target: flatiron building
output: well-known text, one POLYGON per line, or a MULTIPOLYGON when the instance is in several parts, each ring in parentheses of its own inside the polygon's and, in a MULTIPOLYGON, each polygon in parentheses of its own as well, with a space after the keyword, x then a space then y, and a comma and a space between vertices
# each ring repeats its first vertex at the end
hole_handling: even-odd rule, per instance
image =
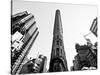
POLYGON ((63 36, 63 31, 61 19, 60 10, 56 10, 55 17, 54 27, 53 34, 53 38, 52 49, 50 63, 49 68, 49 72, 55 72, 68 71, 67 63, 66 56, 64 49, 63 36))

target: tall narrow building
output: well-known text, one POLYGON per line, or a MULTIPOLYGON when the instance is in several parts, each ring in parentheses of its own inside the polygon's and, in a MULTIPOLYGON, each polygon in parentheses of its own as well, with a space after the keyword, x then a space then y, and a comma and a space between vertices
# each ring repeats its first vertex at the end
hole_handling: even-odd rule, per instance
POLYGON ((53 34, 53 39, 52 48, 51 57, 50 61, 49 72, 55 72, 68 71, 67 63, 66 56, 64 49, 63 36, 63 32, 61 19, 60 10, 56 10, 55 19, 54 27, 53 34))

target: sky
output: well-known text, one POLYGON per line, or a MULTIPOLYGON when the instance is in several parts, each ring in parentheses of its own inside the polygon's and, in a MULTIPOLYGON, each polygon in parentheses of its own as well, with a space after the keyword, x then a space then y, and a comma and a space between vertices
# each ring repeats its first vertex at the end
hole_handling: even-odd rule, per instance
MULTIPOLYGON (((73 64, 72 59, 73 61, 75 54, 76 56, 75 43, 84 44, 86 44, 86 41, 83 36, 91 32, 88 30, 90 29, 93 19, 97 17, 97 6, 93 5, 92 5, 70 4, 53 3, 38 2, 30 1, 13 0, 12 9, 12 14, 16 14, 16 13, 24 11, 28 11, 28 13, 32 13, 35 16, 36 24, 39 30, 39 34, 34 43, 29 53, 28 58, 33 57, 31 58, 36 58, 39 54, 43 54, 41 55, 47 56, 47 69, 49 68, 49 64, 52 47, 53 35, 53 31, 55 15, 56 10, 59 9, 61 14, 62 25, 63 29, 63 34, 64 48, 66 53, 66 57, 68 65, 68 69, 70 70, 70 68, 73 64)), ((93 44, 96 40, 97 42, 97 38, 91 33, 87 38, 91 39, 91 40, 93 44)))

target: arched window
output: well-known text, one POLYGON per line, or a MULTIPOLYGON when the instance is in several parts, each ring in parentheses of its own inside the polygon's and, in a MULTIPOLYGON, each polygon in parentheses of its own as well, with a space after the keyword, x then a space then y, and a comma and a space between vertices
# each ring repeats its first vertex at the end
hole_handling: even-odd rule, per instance
POLYGON ((60 65, 59 61, 55 61, 53 68, 53 71, 58 72, 60 71, 60 67, 59 63, 60 65))

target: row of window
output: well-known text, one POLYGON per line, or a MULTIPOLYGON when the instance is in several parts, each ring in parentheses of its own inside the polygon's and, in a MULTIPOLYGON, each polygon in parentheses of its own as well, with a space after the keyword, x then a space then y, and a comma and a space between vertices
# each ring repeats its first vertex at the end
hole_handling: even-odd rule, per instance
POLYGON ((53 51, 55 51, 54 54, 56 56, 61 56, 62 54, 62 49, 58 48, 57 48, 53 51))

